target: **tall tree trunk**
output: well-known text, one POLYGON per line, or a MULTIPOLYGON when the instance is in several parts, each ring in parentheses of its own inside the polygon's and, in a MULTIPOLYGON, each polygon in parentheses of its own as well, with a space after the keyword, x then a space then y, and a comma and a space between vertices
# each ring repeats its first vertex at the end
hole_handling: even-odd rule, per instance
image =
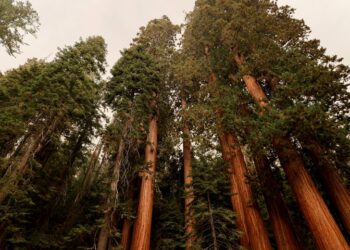
POLYGON ((84 196, 89 190, 94 180, 94 173, 96 172, 96 168, 98 161, 103 145, 102 141, 101 143, 100 141, 97 146, 95 148, 91 156, 88 168, 85 174, 82 185, 77 194, 75 198, 74 203, 78 203, 84 196))
MULTIPOLYGON (((242 237, 241 242, 242 245, 248 245, 247 249, 258 250, 273 250, 269 240, 267 231, 264 225, 258 206, 254 200, 250 186, 247 182, 246 178, 247 170, 243 154, 238 143, 238 141, 234 135, 226 132, 222 138, 221 141, 223 147, 224 155, 227 155, 228 160, 230 163, 231 170, 232 172, 230 176, 232 194, 238 191, 239 198, 232 198, 232 202, 236 204, 236 211, 243 210, 239 220, 240 226, 247 234, 248 240, 242 237)), ((222 111, 217 110, 217 117, 219 122, 218 126, 222 129, 221 119, 223 116, 222 111)), ((212 71, 210 76, 209 83, 215 84, 217 79, 215 73, 212 71)), ((209 48, 205 47, 205 55, 209 66, 209 48)))
POLYGON ((212 209, 210 197, 209 193, 207 192, 208 211, 209 213, 210 218, 209 219, 210 223, 211 231, 213 242, 213 249, 215 250, 219 250, 218 245, 216 233, 214 221, 212 209))
POLYGON ((121 245, 123 250, 128 250, 130 247, 131 239, 131 235, 132 223, 129 218, 125 218, 123 222, 122 233, 122 237, 120 245, 121 245))
POLYGON ((227 171, 229 175, 231 199, 231 203, 235 212, 237 216, 236 220, 236 224, 238 229, 241 233, 240 240, 240 245, 246 249, 250 249, 250 245, 249 240, 244 209, 240 192, 239 192, 237 184, 237 178, 234 173, 234 167, 230 160, 230 151, 229 146, 223 134, 222 133, 219 137, 220 144, 222 149, 223 158, 227 163, 228 167, 227 171))
MULTIPOLYGON (((348 249, 348 245, 345 239, 325 203, 313 181, 308 173, 300 156, 294 146, 289 139, 290 138, 282 137, 280 138, 275 138, 272 143, 275 149, 297 200, 300 208, 307 222, 317 244, 320 249, 348 249)), ((263 90, 254 77, 250 75, 244 75, 243 79, 246 85, 247 90, 262 109, 268 108, 268 104, 266 96, 263 90)), ((235 61, 238 66, 242 66, 244 62, 242 55, 235 55, 235 61)))
MULTIPOLYGON (((219 132, 219 140, 222 148, 223 158, 227 162, 229 167, 228 170, 230 182, 231 202, 237 215, 236 223, 238 228, 242 233, 240 240, 240 244, 247 249, 258 249, 260 244, 263 248, 260 249, 271 249, 270 243, 268 237, 267 231, 266 231, 258 208, 251 195, 250 187, 245 178, 246 171, 246 167, 243 155, 239 147, 228 140, 228 137, 232 137, 227 133, 223 133, 224 128, 221 122, 223 115, 224 115, 221 109, 216 110, 217 116, 219 132), (262 230, 261 239, 257 237, 253 227, 257 223, 258 228, 262 230), (257 220, 253 222, 254 218, 257 220)), ((209 82, 216 82, 216 77, 214 73, 212 73, 209 82)))
MULTIPOLYGON (((193 243, 194 237, 194 226, 193 228, 194 221, 193 216, 192 205, 194 198, 193 188, 192 186, 193 182, 192 173, 192 165, 191 161, 192 161, 191 147, 190 136, 190 132, 188 124, 185 119, 183 122, 183 147, 184 169, 185 203, 185 226, 186 230, 185 231, 187 236, 186 241, 186 250, 190 250, 193 243)), ((187 103, 185 98, 183 95, 182 100, 182 111, 186 113, 187 103)))
POLYGON ((134 226, 133 238, 131 248, 133 250, 149 250, 150 248, 151 228, 154 197, 154 182, 156 170, 157 142, 157 132, 158 128, 157 123, 157 116, 150 117, 148 138, 145 153, 145 162, 147 165, 148 169, 142 172, 141 175, 142 178, 141 183, 139 202, 136 220, 134 226))
POLYGON ((245 214, 246 224, 248 231, 250 246, 252 250, 259 249, 272 249, 268 236, 268 234, 263 222, 259 209, 254 199, 251 188, 247 181, 246 177, 247 173, 247 169, 244 158, 243 154, 239 146, 237 138, 231 133, 226 133, 225 138, 229 146, 230 158, 231 163, 234 168, 234 175, 238 178, 236 178, 238 189, 241 195, 242 202, 245 214))
MULTIPOLYGON (((30 131, 25 132, 24 135, 18 137, 18 135, 13 135, 11 139, 5 141, 2 148, 0 150, 0 157, 4 157, 9 158, 16 156, 20 151, 28 138, 32 133, 31 129, 28 130, 30 131), (18 144, 17 146, 15 145, 18 144)), ((38 124, 42 118, 42 113, 39 113, 32 121, 31 119, 26 122, 26 126, 27 128, 31 127, 30 124, 38 124)))
POLYGON ((317 172, 320 177, 323 184, 332 201, 334 202, 343 223, 349 235, 350 235, 350 194, 346 187, 343 183, 340 177, 335 168, 333 168, 331 163, 328 161, 324 155, 325 150, 323 148, 320 143, 315 140, 310 140, 306 142, 309 146, 302 146, 307 152, 314 164, 317 172))
POLYGON ((268 159, 264 156, 256 156, 254 161, 259 178, 262 188, 270 219, 277 244, 279 250, 297 250, 302 249, 298 241, 296 236, 289 216, 287 207, 284 202, 277 183, 274 178, 271 168, 270 168, 268 159))
POLYGON ((12 153, 9 157, 9 158, 13 158, 17 156, 21 151, 23 147, 26 143, 28 138, 30 137, 31 133, 28 131, 21 139, 20 137, 20 141, 17 147, 15 147, 12 153))
POLYGON ((348 249, 348 245, 346 241, 325 203, 313 181, 305 168, 302 160, 298 153, 290 142, 288 138, 274 139, 273 144, 275 148, 290 184, 297 200, 300 208, 305 218, 314 237, 319 249, 348 249))
MULTIPOLYGON (((241 233, 240 240, 240 245, 246 249, 250 249, 250 241, 245 212, 245 208, 243 204, 243 200, 242 195, 238 187, 237 177, 234 170, 235 166, 231 160, 232 157, 230 147, 225 137, 224 130, 222 122, 223 114, 222 110, 219 107, 216 112, 218 132, 219 132, 218 136, 221 147, 223 158, 228 166, 227 171, 229 175, 230 187, 231 198, 231 202, 233 209, 237 215, 236 224, 238 229, 241 233)), ((211 69, 211 73, 209 79, 209 84, 216 84, 217 78, 215 74, 211 69)), ((209 60, 209 49, 207 46, 205 49, 205 55, 207 60, 207 64, 210 65, 209 60)))
MULTIPOLYGON (((123 250, 128 250, 130 249, 132 233, 132 228, 133 224, 130 218, 129 217, 125 217, 127 218, 124 218, 122 230, 122 236, 120 244, 121 245, 123 250)), ((133 205, 134 195, 135 191, 133 186, 132 183, 129 186, 128 194, 128 198, 127 209, 128 213, 131 214, 133 210, 133 205)))
POLYGON ((120 176, 120 172, 122 164, 124 157, 125 142, 127 133, 132 121, 131 117, 124 126, 121 137, 119 143, 118 151, 115 162, 112 175, 112 180, 110 186, 111 192, 107 199, 106 203, 106 207, 104 219, 104 223, 100 231, 98 243, 98 250, 106 250, 108 240, 110 232, 112 225, 112 218, 115 217, 114 214, 115 212, 113 208, 115 204, 114 204, 118 199, 118 187, 120 176))
MULTIPOLYGON (((82 131, 80 132, 78 137, 75 143, 72 151, 67 162, 61 170, 60 169, 59 175, 59 179, 63 180, 59 188, 59 189, 62 194, 65 194, 67 189, 68 184, 67 181, 67 176, 69 176, 69 172, 71 171, 76 160, 82 148, 85 139, 88 133, 89 127, 91 126, 90 123, 86 122, 84 127, 82 131)), ((62 200, 58 198, 58 202, 62 202, 62 200)), ((63 198, 66 195, 62 195, 63 198)))
POLYGON ((40 149, 43 142, 53 133, 57 126, 60 116, 59 114, 58 116, 49 121, 47 126, 44 127, 31 136, 28 140, 28 142, 23 148, 23 153, 17 157, 11 160, 7 171, 5 174, 4 178, 6 178, 6 182, 0 187, 0 204, 2 204, 7 197, 9 193, 12 186, 17 186, 17 182, 18 178, 22 177, 26 171, 29 161, 31 158, 35 157, 35 155, 40 149))
MULTIPOLYGON (((104 224, 100 231, 98 239, 97 250, 107 250, 108 241, 109 237, 109 228, 106 226, 104 224)), ((110 219, 106 217, 108 217, 108 214, 105 214, 105 222, 106 221, 110 219)))
POLYGON ((77 194, 69 210, 69 212, 64 222, 60 227, 59 231, 56 233, 60 234, 63 234, 69 230, 74 225, 81 215, 81 202, 87 193, 88 193, 95 178, 94 173, 96 176, 96 168, 99 156, 101 152, 103 146, 102 142, 99 142, 95 147, 90 159, 88 168, 87 170, 84 174, 84 179, 82 185, 77 194))

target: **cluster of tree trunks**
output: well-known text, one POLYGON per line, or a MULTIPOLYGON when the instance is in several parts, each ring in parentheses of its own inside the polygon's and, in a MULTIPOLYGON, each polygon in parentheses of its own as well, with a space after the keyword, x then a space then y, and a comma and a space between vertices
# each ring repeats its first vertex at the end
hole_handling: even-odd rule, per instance
MULTIPOLYGON (((298 151, 288 136, 283 136, 272 139, 271 145, 278 157, 301 210, 319 249, 348 249, 348 245, 341 231, 336 223, 311 177, 305 167, 303 160, 298 151)), ((248 171, 244 156, 241 149, 238 136, 232 131, 225 131, 220 123, 224 114, 219 109, 217 113, 219 133, 218 135, 224 159, 227 163, 227 168, 230 182, 231 202, 234 210, 237 214, 237 226, 241 233, 240 244, 247 249, 259 250, 272 248, 259 208, 254 198, 251 187, 247 179, 248 171)), ((152 217, 154 193, 154 181, 156 170, 158 116, 150 116, 148 138, 145 155, 146 169, 141 172, 141 185, 139 193, 137 216, 133 226, 129 219, 124 219, 123 224, 121 246, 125 249, 140 250, 150 249, 152 217)), ((254 155, 253 160, 259 179, 278 249, 295 250, 302 249, 293 228, 287 207, 272 172, 269 160, 265 155, 254 155)), ((349 232, 350 218, 349 212, 350 202, 349 193, 336 171, 323 155, 325 150, 315 139, 306 143, 314 146, 307 148, 307 152, 314 163, 328 193, 339 211, 345 227, 349 232)), ((183 127, 184 179, 185 191, 185 230, 187 235, 186 246, 187 250, 191 249, 194 239, 194 221, 191 206, 194 199, 192 185, 192 177, 190 131, 188 123, 184 120, 183 127)), ((264 115, 264 110, 270 107, 265 93, 255 78, 248 74, 242 77, 248 91, 262 110, 260 115, 264 115)), ((101 229, 98 250, 106 250, 109 231, 108 226, 112 217, 109 213, 106 213, 106 227, 101 229)), ((244 62, 242 55, 236 55, 234 62, 241 67, 244 62)), ((122 157, 123 150, 120 146, 116 165, 120 169, 121 161, 118 157, 122 157)), ((182 108, 184 112, 187 107, 186 99, 182 96, 182 108)), ((117 189, 117 183, 112 183, 112 190, 117 189)), ((211 212, 210 196, 208 196, 208 207, 211 212)), ((215 75, 212 74, 209 82, 215 81, 215 75)), ((216 238, 215 230, 212 230, 214 243, 216 238)), ((118 176, 118 171, 113 174, 118 176)))
POLYGON ((257 155, 254 160, 255 167, 258 174, 269 216, 269 217, 275 237, 277 243, 278 249, 289 249, 293 250, 302 249, 299 243, 293 228, 286 204, 284 202, 281 194, 279 190, 279 186, 274 178, 272 171, 270 167, 269 161, 266 156, 257 155))
POLYGON ((104 222, 100 231, 98 241, 97 250, 106 250, 107 248, 111 229, 115 215, 114 203, 118 199, 117 195, 118 191, 118 186, 122 164, 124 158, 125 140, 128 130, 133 119, 129 119, 124 126, 121 137, 119 141, 118 149, 112 172, 112 180, 110 184, 110 194, 109 194, 106 202, 105 211, 104 222))
MULTIPOLYGON (((278 156, 282 166, 286 174, 289 183, 294 193, 295 197, 304 216, 317 245, 321 249, 348 249, 348 244, 331 214, 317 188, 305 167, 302 159, 297 150, 288 137, 280 137, 273 139, 272 144, 278 156)), ((248 91, 254 99, 263 110, 269 107, 266 95, 261 87, 253 76, 247 74, 242 77, 248 91)), ((341 189, 345 189, 341 194, 333 194, 336 195, 343 195, 341 199, 346 201, 349 197, 346 188, 341 184, 339 177, 335 178, 336 175, 333 175, 334 181, 339 183, 341 189)), ((244 65, 244 59, 242 55, 237 54, 234 58, 235 63, 240 67, 244 65)), ((333 193, 331 189, 329 193, 333 193)), ((345 209, 344 214, 347 213, 345 209)), ((333 176, 327 176, 331 178, 333 176)))
POLYGON ((239 229, 243 232, 243 236, 241 239, 241 245, 248 249, 272 249, 264 223, 260 213, 260 210, 254 199, 252 191, 247 179, 247 168, 244 157, 239 145, 236 137, 231 133, 226 133, 220 137, 220 142, 222 147, 224 158, 227 162, 229 166, 230 181, 231 185, 232 202, 239 219, 237 224, 239 229), (233 197, 238 195, 238 198, 233 197))
POLYGON ((3 176, 5 181, 0 187, 0 204, 3 204, 8 195, 11 190, 11 188, 17 186, 19 179, 22 178, 26 171, 29 163, 42 148, 45 142, 51 135, 56 129, 59 123, 62 113, 51 117, 34 132, 30 131, 28 133, 23 139, 16 151, 8 161, 9 163, 5 175, 3 176))

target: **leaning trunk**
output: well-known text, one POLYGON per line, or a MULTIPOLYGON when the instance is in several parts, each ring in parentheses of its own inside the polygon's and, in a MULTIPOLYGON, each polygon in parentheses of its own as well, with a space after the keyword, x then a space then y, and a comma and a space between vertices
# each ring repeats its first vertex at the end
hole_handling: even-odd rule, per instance
MULTIPOLYGON (((237 227, 241 234, 240 237, 240 245, 246 249, 250 249, 250 244, 249 235, 246 218, 245 209, 243 202, 242 194, 238 187, 237 175, 235 173, 235 166, 231 160, 232 157, 236 157, 236 155, 231 155, 230 147, 227 141, 223 132, 224 128, 222 123, 223 113, 220 108, 216 110, 217 124, 219 134, 218 136, 221 147, 223 158, 227 165, 227 170, 229 177, 230 184, 231 202, 234 211, 237 215, 236 222, 237 227)), ((211 84, 215 84, 217 79, 215 73, 212 72, 210 75, 209 82, 211 84)), ((209 65, 208 55, 209 56, 208 52, 208 48, 206 48, 205 53, 209 65)))
MULTIPOLYGON (((188 124, 185 120, 183 126, 183 149, 184 165, 184 169, 185 203, 185 229, 187 237, 186 242, 186 250, 190 250, 193 243, 194 234, 194 230, 193 226, 194 222, 193 217, 193 212, 191 208, 194 198, 193 190, 192 185, 193 180, 192 179, 192 166, 191 162, 192 158, 191 151, 190 132, 188 124)), ((186 99, 182 96, 182 109, 185 113, 187 106, 186 99)))
POLYGON ((86 195, 89 191, 94 180, 96 175, 96 168, 98 160, 102 147, 102 142, 100 142, 95 148, 92 154, 90 159, 88 168, 85 174, 84 175, 84 180, 82 185, 79 189, 77 194, 72 204, 66 219, 60 228, 58 232, 63 234, 64 233, 71 229, 72 227, 76 222, 81 214, 81 202, 82 200, 86 195))
POLYGON ((152 220, 153 205, 154 193, 154 183, 156 168, 157 142, 157 132, 158 128, 157 123, 157 116, 150 117, 148 138, 145 153, 145 162, 147 166, 147 170, 143 171, 141 174, 141 184, 139 202, 136 220, 134 225, 133 238, 131 248, 133 250, 146 250, 150 249, 151 228, 152 220))
MULTIPOLYGON (((268 236, 268 234, 263 222, 258 206, 254 200, 250 186, 247 182, 246 178, 247 170, 243 154, 238 144, 238 141, 234 135, 230 133, 225 133, 221 140, 223 147, 224 155, 226 155, 230 164, 231 190, 233 194, 236 192, 240 195, 236 198, 232 198, 232 202, 236 204, 235 211, 243 210, 239 220, 242 221, 240 226, 245 232, 246 230, 248 239, 243 237, 241 240, 242 244, 246 245, 248 249, 259 250, 272 249, 268 236)), ((215 84, 216 80, 216 76, 214 72, 211 72, 209 83, 215 84)), ((205 49, 205 55, 209 65, 209 50, 207 46, 205 49)), ((221 110, 217 110, 218 121, 220 122, 223 115, 221 110)), ((222 128, 222 124, 218 124, 219 128, 222 128)))
POLYGON ((254 161, 259 178, 262 188, 264 197, 272 227, 275 237, 277 243, 278 249, 283 250, 297 250, 302 249, 298 241, 293 229, 291 221, 289 216, 287 207, 284 202, 277 183, 274 179, 273 173, 272 172, 267 158, 263 156, 256 156, 254 161))
POLYGON ((350 235, 350 196, 349 192, 343 183, 335 168, 333 168, 331 164, 324 156, 324 151, 321 145, 317 141, 311 140, 310 142, 310 146, 304 147, 312 160, 315 166, 317 172, 320 177, 323 184, 327 192, 331 199, 334 203, 338 211, 342 221, 349 235, 350 235))
MULTIPOLYGON (((348 245, 345 239, 331 214, 318 190, 306 169, 302 160, 294 146, 287 137, 284 137, 273 139, 273 145, 281 162, 283 168, 285 172, 290 185, 294 193, 300 208, 307 222, 317 244, 320 249, 348 249, 348 245)), ((246 85, 247 90, 262 109, 268 108, 268 104, 266 96, 263 90, 254 77, 250 75, 244 75, 243 79, 246 85)), ((242 56, 238 55, 235 58, 237 65, 241 66, 244 61, 242 56)))
POLYGON ((234 168, 230 161, 230 150, 226 140, 223 134, 219 136, 219 140, 221 145, 223 157, 226 162, 228 166, 227 171, 229 175, 230 184, 231 202, 232 205, 237 217, 236 220, 237 229, 241 232, 240 240, 240 245, 246 249, 250 249, 248 233, 243 205, 241 195, 238 190, 237 182, 237 178, 234 173, 234 168))
POLYGON ((4 178, 6 178, 6 182, 0 187, 0 204, 2 204, 7 197, 10 191, 12 186, 17 186, 18 180, 20 178, 25 174, 30 159, 34 157, 36 153, 40 150, 42 144, 54 131, 56 129, 59 118, 58 116, 49 122, 48 126, 41 129, 36 133, 28 139, 28 143, 23 147, 23 153, 17 157, 16 157, 10 161, 10 165, 7 170, 5 174, 4 178))
POLYGON ((273 144, 286 174, 288 180, 290 184, 303 214, 315 239, 316 243, 320 249, 348 249, 347 243, 325 203, 313 181, 304 166, 302 159, 291 143, 288 138, 274 139, 273 144))
POLYGON ((262 250, 263 249, 272 249, 268 236, 268 234, 263 222, 259 209, 254 199, 251 188, 246 178, 247 174, 247 169, 244 158, 243 154, 238 144, 238 140, 234 135, 230 133, 226 133, 225 138, 229 146, 230 158, 231 163, 234 168, 233 171, 236 178, 239 194, 240 192, 245 215, 246 223, 250 244, 251 249, 255 250, 256 249, 262 250))
POLYGON ((125 218, 123 224, 122 233, 122 237, 120 245, 121 245, 123 250, 128 250, 130 247, 131 239, 131 235, 132 223, 129 218, 125 218))
POLYGON ((120 140, 117 154, 116 159, 114 165, 112 176, 112 180, 110 186, 110 193, 107 199, 105 211, 104 222, 100 231, 99 239, 98 244, 98 250, 106 250, 107 245, 109 236, 113 221, 111 219, 115 217, 114 202, 118 200, 118 186, 120 177, 120 173, 122 164, 124 157, 125 142, 129 127, 133 121, 131 117, 124 126, 120 140))
POLYGON ((74 203, 78 203, 90 189, 91 186, 94 180, 94 175, 98 161, 101 151, 103 145, 101 141, 95 148, 94 152, 92 153, 88 168, 86 174, 85 174, 82 186, 78 192, 74 201, 74 203))

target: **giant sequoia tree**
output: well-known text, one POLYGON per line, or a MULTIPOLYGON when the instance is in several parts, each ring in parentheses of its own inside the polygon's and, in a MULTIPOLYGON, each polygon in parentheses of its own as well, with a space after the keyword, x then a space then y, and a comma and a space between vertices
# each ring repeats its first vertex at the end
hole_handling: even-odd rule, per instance
MULTIPOLYGON (((133 241, 133 244, 141 244, 142 248, 149 244, 150 236, 152 215, 154 190, 154 182, 156 167, 157 143, 158 104, 159 88, 159 70, 157 66, 150 56, 146 53, 144 48, 140 46, 134 46, 124 52, 122 57, 112 70, 113 77, 108 84, 108 100, 119 113, 128 117, 125 123, 120 142, 117 156, 115 169, 113 172, 116 184, 112 185, 112 189, 117 189, 120 172, 121 163, 124 152, 126 132, 129 126, 134 126, 134 129, 144 141, 145 147, 145 164, 141 172, 142 178, 140 190, 138 214, 133 237, 140 237, 133 241)), ((106 243, 98 243, 104 245, 99 247, 99 249, 106 249, 106 243)), ((116 190, 112 190, 112 195, 116 193, 116 190)), ((137 250, 140 247, 135 246, 137 250)))
MULTIPOLYGON (((328 56, 318 40, 308 39, 309 29, 304 22, 293 17, 293 9, 269 0, 198 0, 183 26, 173 25, 167 16, 150 21, 137 35, 112 68, 110 77, 105 81, 101 79, 105 64, 106 45, 101 37, 92 37, 60 50, 52 62, 35 59, 0 76, 0 249, 71 249, 90 248, 102 250, 120 249, 241 249, 348 249, 350 226, 350 198, 347 184, 349 179, 350 146, 349 133, 350 95, 347 87, 350 71, 337 56, 328 56)), ((11 54, 16 52, 22 39, 13 44, 4 44, 11 54)), ((29 17, 28 22, 36 21, 36 13, 28 9, 29 17)), ((14 1, 4 1, 13 7, 14 1)))
MULTIPOLYGON (((298 134, 302 131, 305 137, 305 127, 309 128, 309 137, 315 137, 315 132, 312 128, 315 120, 303 123, 303 128, 295 127, 296 114, 302 110, 307 114, 319 108, 318 113, 324 114, 323 126, 328 127, 328 120, 333 120, 333 115, 329 113, 339 102, 346 111, 348 104, 346 98, 348 94, 344 82, 348 69, 341 65, 336 65, 338 61, 336 57, 328 57, 324 55, 324 50, 319 48, 317 41, 307 41, 308 28, 303 23, 291 17, 292 11, 287 7, 280 8, 274 3, 267 2, 221 1, 198 1, 195 10, 189 20, 189 41, 198 57, 203 57, 203 53, 208 53, 212 71, 217 75, 219 80, 224 79, 227 74, 229 79, 228 83, 245 84, 240 91, 244 94, 246 88, 260 107, 254 109, 259 113, 257 121, 263 120, 260 127, 255 126, 256 132, 246 128, 245 134, 257 136, 258 129, 261 136, 260 146, 268 147, 271 142, 285 171, 303 213, 319 246, 325 248, 338 244, 338 248, 344 248, 346 244, 344 238, 341 233, 321 196, 306 170, 305 165, 297 150, 288 137, 298 138, 298 134), (299 76, 299 72, 290 72, 294 64, 289 64, 291 60, 302 58, 306 65, 304 71, 308 71, 304 77, 304 91, 299 92, 300 81, 296 84, 292 79, 299 76), (307 92, 318 84, 320 88, 327 74, 327 82, 335 87, 337 94, 333 96, 334 104, 324 99, 324 94, 318 95, 319 91, 307 92), (267 99, 279 102, 270 106, 267 99), (320 219, 329 226, 321 228, 320 219), (277 96, 285 94, 283 101, 277 96), (316 203, 320 211, 313 209, 316 203), (262 87, 266 88, 268 95, 264 93, 262 87), (312 194, 313 199, 307 194, 312 194), (310 79, 307 75, 313 75, 310 79), (338 75, 339 69, 342 73, 338 75), (303 174, 304 178, 298 176, 303 174)), ((326 187, 339 185, 343 202, 347 202, 348 196, 345 186, 340 183, 340 179, 334 175, 336 185, 330 185, 326 183, 326 187)), ((340 115, 333 113, 338 119, 333 128, 342 133, 343 121, 347 119, 347 115, 340 115)), ((342 205, 337 207, 342 211, 342 205)), ((330 194, 335 192, 329 189, 330 194)))

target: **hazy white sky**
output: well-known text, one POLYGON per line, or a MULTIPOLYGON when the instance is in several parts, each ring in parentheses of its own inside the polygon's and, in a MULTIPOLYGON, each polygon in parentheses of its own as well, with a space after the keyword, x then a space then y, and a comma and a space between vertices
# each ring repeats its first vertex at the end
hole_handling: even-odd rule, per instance
MULTIPOLYGON (((111 67, 119 57, 119 51, 128 46, 140 26, 146 25, 149 20, 166 15, 175 23, 180 23, 184 20, 185 12, 190 11, 193 7, 195 0, 129 0, 125 1, 117 0, 29 0, 39 14, 41 22, 40 30, 36 38, 26 37, 27 46, 22 46, 22 53, 14 57, 7 55, 4 48, 0 47, 0 71, 4 71, 22 64, 29 58, 35 57, 52 59, 58 48, 72 44, 81 37, 85 38, 91 35, 103 35, 108 45, 108 62, 111 67)), ((346 64, 350 65, 350 17, 348 13, 350 9, 350 0, 279 0, 279 4, 287 4, 296 8, 296 16, 305 20, 312 30, 312 37, 321 39, 322 45, 328 49, 328 53, 343 57, 346 64)))

